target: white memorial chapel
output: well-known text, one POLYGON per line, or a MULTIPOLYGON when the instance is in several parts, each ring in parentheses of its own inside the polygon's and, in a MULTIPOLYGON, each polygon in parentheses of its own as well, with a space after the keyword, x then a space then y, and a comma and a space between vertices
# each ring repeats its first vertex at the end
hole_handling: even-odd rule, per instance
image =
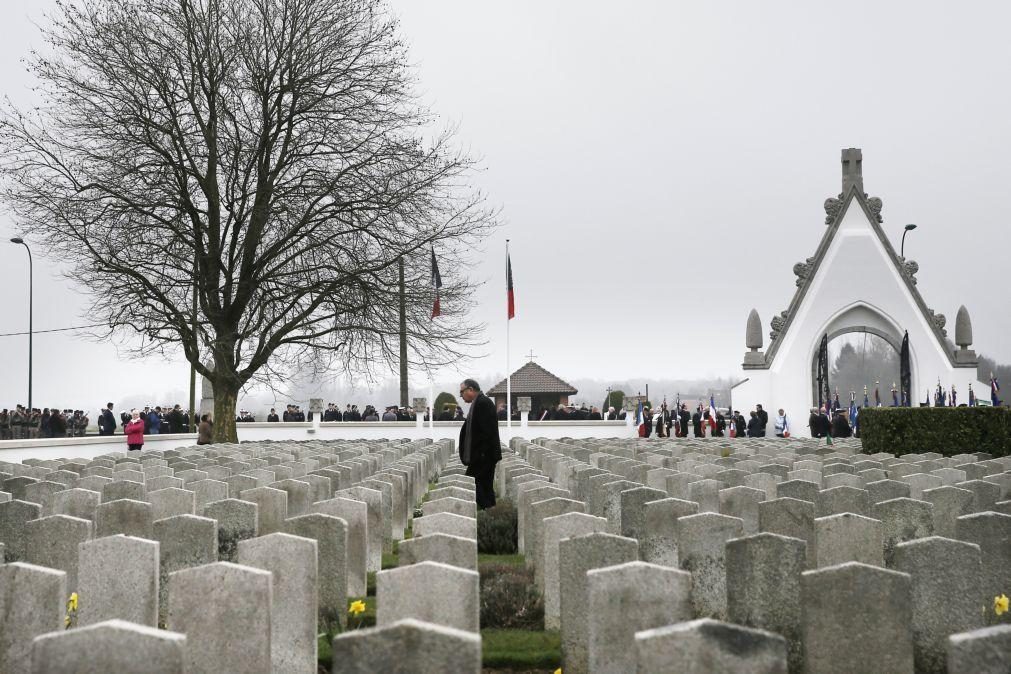
MULTIPOLYGON (((930 397, 939 383, 947 391, 956 386, 959 403, 967 402, 970 383, 977 398, 988 399, 989 386, 977 381, 977 357, 973 350, 971 321, 964 306, 957 311, 954 345, 948 342, 945 316, 930 309, 915 286, 918 265, 899 256, 881 227, 881 199, 870 197, 863 190, 861 149, 842 150, 842 193, 825 201, 827 227, 814 256, 794 266, 798 287, 787 309, 772 319, 769 345, 765 352, 761 319, 754 309, 748 317, 743 375, 732 391, 732 405, 745 413, 759 403, 772 414, 782 406, 794 420, 795 433, 799 434, 808 410, 820 402, 816 371, 821 343, 851 333, 868 333, 884 340, 898 352, 908 332, 909 356, 909 400, 914 407, 930 397)), ((891 382, 882 382, 881 405, 892 405, 891 382)), ((849 405, 849 391, 839 391, 843 408, 849 405)), ((858 405, 864 400, 860 391, 858 405)))

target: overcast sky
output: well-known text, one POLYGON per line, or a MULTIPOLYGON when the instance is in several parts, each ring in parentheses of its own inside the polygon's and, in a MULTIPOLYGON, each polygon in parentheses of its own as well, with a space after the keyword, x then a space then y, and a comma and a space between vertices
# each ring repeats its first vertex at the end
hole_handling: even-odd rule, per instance
MULTIPOLYGON (((1011 316, 1008 193, 1011 182, 1011 48, 1011 4, 1000 2, 785 2, 541 1, 391 0, 418 69, 422 95, 447 123, 459 125, 459 143, 484 160, 479 185, 502 211, 504 226, 488 244, 476 273, 484 281, 476 318, 489 324, 487 356, 464 366, 480 379, 505 371, 505 238, 511 239, 518 316, 512 323, 512 368, 533 348, 539 362, 565 379, 685 378, 735 375, 741 367, 747 312, 757 307, 767 333, 771 317, 786 308, 795 289, 792 265, 813 254, 824 229, 823 200, 840 192, 840 148, 862 147, 865 190, 883 199, 884 226, 897 248, 904 223, 920 225, 906 241, 906 256, 919 262, 918 287, 930 307, 947 315, 952 330, 957 307, 965 303, 972 316, 976 351, 1011 362, 1011 316)), ((187 364, 120 359, 113 345, 86 342, 68 332, 35 337, 35 404, 84 406, 137 393, 168 394, 188 387, 187 364)), ((4 0, 0 8, 0 90, 19 102, 31 102, 30 81, 19 62, 39 40, 35 26, 52 0, 4 0)), ((57 265, 35 246, 35 329, 80 325, 102 311, 56 274, 57 265)), ((2 214, 0 333, 27 330, 27 263, 24 249, 5 242, 20 230, 2 214)), ((3 336, 4 364, 0 385, 0 408, 25 399, 27 338, 3 336)))

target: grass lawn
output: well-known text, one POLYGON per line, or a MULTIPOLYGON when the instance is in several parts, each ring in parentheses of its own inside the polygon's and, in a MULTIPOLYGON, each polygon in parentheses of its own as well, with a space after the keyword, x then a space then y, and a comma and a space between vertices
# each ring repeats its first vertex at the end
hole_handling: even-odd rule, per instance
MULTIPOLYGON (((552 673, 560 666, 561 658, 560 636, 558 632, 518 629, 491 628, 481 630, 483 671, 495 674, 531 674, 552 673)), ((348 616, 348 629, 374 627, 376 618, 376 595, 375 571, 367 574, 367 596, 360 598, 366 605, 366 610, 357 617, 348 616)), ((321 625, 318 641, 319 671, 329 673, 332 667, 332 656, 331 643, 337 632, 321 625)), ((491 564, 523 566, 525 562, 523 554, 478 554, 479 568, 491 564)), ((399 562, 398 545, 394 542, 393 552, 383 554, 381 569, 397 568, 399 562)), ((409 529, 405 534, 406 539, 412 536, 409 529)), ((430 483, 429 490, 436 485, 430 483)), ((353 600, 348 600, 349 607, 353 600)))
POLYGON ((481 631, 482 641, 482 659, 484 668, 523 670, 531 669, 552 671, 561 665, 560 635, 556 631, 534 631, 511 629, 487 629, 481 631))
POLYGON ((479 568, 481 564, 490 563, 518 565, 522 565, 526 562, 523 554, 487 554, 479 553, 478 558, 479 568))

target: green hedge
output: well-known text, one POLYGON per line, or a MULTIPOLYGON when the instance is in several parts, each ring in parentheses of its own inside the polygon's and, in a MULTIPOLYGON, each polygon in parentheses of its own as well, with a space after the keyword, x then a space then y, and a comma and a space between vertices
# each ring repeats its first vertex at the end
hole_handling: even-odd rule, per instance
POLYGON ((495 506, 478 512, 477 517, 478 552, 484 554, 505 555, 516 554, 518 547, 518 515, 515 505, 508 499, 500 498, 495 506))
POLYGON ((864 453, 886 452, 898 455, 913 453, 934 452, 947 456, 963 453, 986 452, 995 457, 1011 456, 1011 407, 907 408, 861 408, 859 415, 859 432, 864 453))

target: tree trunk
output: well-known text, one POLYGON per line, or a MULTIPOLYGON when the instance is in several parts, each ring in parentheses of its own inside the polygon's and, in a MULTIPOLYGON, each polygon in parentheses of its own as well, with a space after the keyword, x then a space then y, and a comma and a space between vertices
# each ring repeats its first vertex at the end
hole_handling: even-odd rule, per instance
POLYGON ((223 383, 213 382, 214 394, 214 406, 212 439, 216 443, 238 443, 236 427, 236 411, 238 390, 223 383))

